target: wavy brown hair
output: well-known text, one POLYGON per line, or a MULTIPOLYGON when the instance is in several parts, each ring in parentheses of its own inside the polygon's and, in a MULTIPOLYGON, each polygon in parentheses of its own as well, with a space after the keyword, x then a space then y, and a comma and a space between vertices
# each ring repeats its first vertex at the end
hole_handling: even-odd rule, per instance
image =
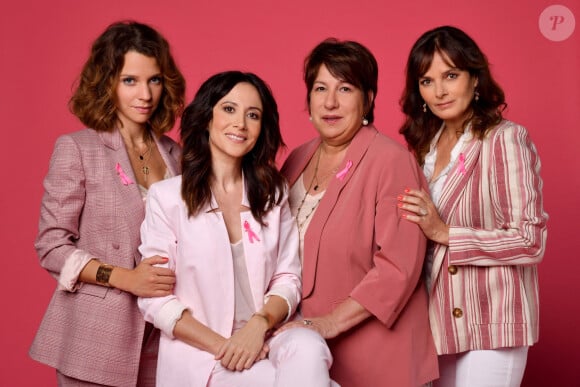
POLYGON ((163 90, 159 105, 149 121, 150 128, 157 134, 161 134, 171 130, 184 105, 185 91, 185 81, 172 56, 169 45, 162 35, 149 26, 133 21, 122 21, 111 24, 94 42, 91 49, 90 55, 81 72, 76 89, 69 102, 69 107, 72 113, 76 115, 85 126, 100 131, 109 131, 120 125, 117 114, 116 99, 116 87, 119 81, 119 75, 124 65, 125 54, 130 51, 135 51, 146 56, 155 58, 162 74, 163 90))
POLYGON ((478 82, 476 90, 479 94, 478 101, 472 100, 470 107, 471 111, 464 125, 471 122, 471 130, 477 138, 482 139, 492 127, 498 124, 502 119, 502 113, 506 106, 504 92, 491 75, 488 60, 472 38, 460 29, 450 26, 441 26, 426 32, 416 41, 411 50, 407 62, 405 87, 400 102, 401 108, 406 117, 405 121, 399 131, 405 138, 409 148, 422 166, 432 140, 444 122, 429 110, 423 112, 422 106, 424 102, 420 94, 419 87, 420 78, 427 72, 431 65, 435 52, 448 59, 455 68, 466 71, 473 77, 477 78, 478 82))
POLYGON ((213 107, 239 83, 248 83, 255 87, 260 97, 262 104, 261 130, 255 145, 250 152, 243 156, 242 165, 251 212, 255 219, 264 226, 263 218, 268 211, 281 202, 285 181, 276 166, 275 159, 280 148, 284 146, 279 125, 279 115, 276 102, 267 84, 254 74, 237 71, 228 71, 213 75, 201 85, 192 102, 185 108, 181 121, 181 137, 183 145, 181 195, 187 206, 189 216, 194 216, 211 201, 212 163, 208 129, 209 124, 213 117, 213 107))
POLYGON ((305 59, 304 64, 303 78, 307 89, 307 102, 310 107, 310 94, 321 65, 325 65, 329 72, 336 78, 349 83, 361 90, 364 98, 364 107, 365 117, 369 123, 373 123, 374 119, 374 100, 376 100, 378 79, 378 65, 376 60, 372 53, 366 47, 359 43, 354 41, 341 41, 334 38, 327 38, 316 46, 305 59), (369 90, 373 93, 374 98, 369 98, 369 90))

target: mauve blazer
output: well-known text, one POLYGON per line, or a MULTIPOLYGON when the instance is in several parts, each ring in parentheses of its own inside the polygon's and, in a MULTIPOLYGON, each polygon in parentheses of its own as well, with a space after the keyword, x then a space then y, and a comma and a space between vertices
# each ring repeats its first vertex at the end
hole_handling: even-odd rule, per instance
MULTIPOLYGON (((404 148, 369 125, 362 127, 352 140, 340 169, 353 162, 343 179, 333 178, 309 225, 304 239, 302 312, 304 316, 320 316, 330 312, 337 305, 350 296, 367 309, 373 315, 357 326, 328 342, 334 358, 330 376, 343 387, 356 386, 380 386, 415 387, 438 377, 437 360, 428 320, 427 295, 421 275, 425 253, 426 239, 418 226, 403 219, 397 205, 397 196, 408 187, 426 187, 422 173, 413 156, 404 148)), ((320 144, 320 139, 316 138, 293 151, 286 161, 282 170, 291 185, 295 183, 320 144)))
MULTIPOLYGON (((133 269, 141 259, 138 249, 140 242, 139 229, 144 217, 144 203, 136 183, 125 185, 117 172, 117 162, 132 182, 136 182, 124 143, 118 129, 111 132, 96 132, 90 128, 58 137, 44 183, 45 191, 42 201, 38 234, 35 245, 42 266, 52 275, 57 278, 67 258, 78 249, 86 251, 104 263, 133 269)), ((136 384, 145 324, 134 296, 121 290, 85 283, 73 292, 56 289, 31 347, 30 356, 34 359, 53 367, 68 376, 100 384, 115 386, 130 386, 136 384)), ((168 169, 173 174, 178 174, 181 149, 170 137, 163 136, 154 140, 168 169)))
POLYGON ((439 354, 456 353, 471 350, 533 345, 538 339, 538 315, 539 311, 537 265, 543 258, 547 234, 546 223, 548 216, 543 210, 539 159, 536 149, 525 128, 505 119, 482 140, 473 139, 466 144, 464 151, 464 171, 457 165, 449 172, 442 191, 438 207, 442 220, 450 225, 449 246, 434 245, 432 270, 426 274, 430 299, 430 321, 439 354))
MULTIPOLYGON (((152 185, 148 194, 146 216, 141 229, 142 244, 140 250, 143 256, 158 255, 169 257, 169 263, 162 265, 175 271, 177 281, 172 296, 149 298, 139 298, 138 302, 146 320, 163 330, 160 341, 157 377, 157 387, 190 386, 205 387, 217 362, 212 354, 173 338, 173 328, 183 309, 176 314, 164 306, 177 302, 186 307, 196 319, 224 337, 230 337, 233 329, 235 305, 234 271, 231 247, 222 213, 210 211, 219 207, 214 199, 195 216, 189 217, 187 207, 181 196, 181 175, 152 185), (168 316, 172 317, 171 325, 166 323, 168 316)), ((268 295, 278 294, 288 302, 290 317, 294 312, 300 300, 301 283, 298 250, 298 230, 289 209, 287 197, 285 193, 280 204, 275 206, 263 217, 267 226, 261 226, 253 217, 250 211, 241 212, 242 241, 247 269, 255 310, 261 309, 268 295)), ((241 205, 250 208, 245 189, 241 205)))

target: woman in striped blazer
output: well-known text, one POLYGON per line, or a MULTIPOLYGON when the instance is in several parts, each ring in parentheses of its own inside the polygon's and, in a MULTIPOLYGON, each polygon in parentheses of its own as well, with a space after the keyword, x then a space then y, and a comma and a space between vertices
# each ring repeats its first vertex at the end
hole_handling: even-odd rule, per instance
POLYGON ((426 280, 430 299, 430 324, 439 356, 441 377, 434 386, 520 386, 525 367, 528 347, 538 341, 538 291, 537 264, 541 261, 545 251, 547 214, 543 211, 539 157, 525 127, 504 119, 501 114, 506 105, 503 91, 491 76, 487 59, 473 40, 462 31, 454 27, 442 26, 424 33, 413 46, 408 59, 406 73, 406 86, 400 102, 407 119, 400 130, 422 167, 430 186, 430 193, 409 189, 399 196, 399 206, 408 212, 402 216, 407 220, 418 224, 431 242, 425 263, 426 280))

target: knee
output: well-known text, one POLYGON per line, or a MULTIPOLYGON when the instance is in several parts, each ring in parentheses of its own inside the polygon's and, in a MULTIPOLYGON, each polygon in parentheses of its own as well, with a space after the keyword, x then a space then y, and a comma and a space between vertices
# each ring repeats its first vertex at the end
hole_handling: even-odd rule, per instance
POLYGON ((275 348, 286 356, 291 356, 298 355, 301 359, 306 360, 319 361, 322 359, 328 363, 332 363, 332 356, 324 338, 315 331, 307 328, 293 328, 284 332, 279 336, 275 337, 280 340, 276 345, 272 342, 271 349, 273 352, 275 348))

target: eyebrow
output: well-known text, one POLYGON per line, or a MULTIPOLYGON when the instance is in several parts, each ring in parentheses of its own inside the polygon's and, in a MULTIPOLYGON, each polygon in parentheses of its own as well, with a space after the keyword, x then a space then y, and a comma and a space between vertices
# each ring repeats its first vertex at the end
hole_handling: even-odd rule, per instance
MULTIPOLYGON (((222 105, 227 104, 231 104, 237 106, 239 106, 239 104, 235 102, 227 100, 224 101, 220 104, 222 105)), ((263 111, 262 108, 253 106, 249 106, 251 107, 248 107, 248 110, 254 109, 259 111, 261 112, 263 111)))

